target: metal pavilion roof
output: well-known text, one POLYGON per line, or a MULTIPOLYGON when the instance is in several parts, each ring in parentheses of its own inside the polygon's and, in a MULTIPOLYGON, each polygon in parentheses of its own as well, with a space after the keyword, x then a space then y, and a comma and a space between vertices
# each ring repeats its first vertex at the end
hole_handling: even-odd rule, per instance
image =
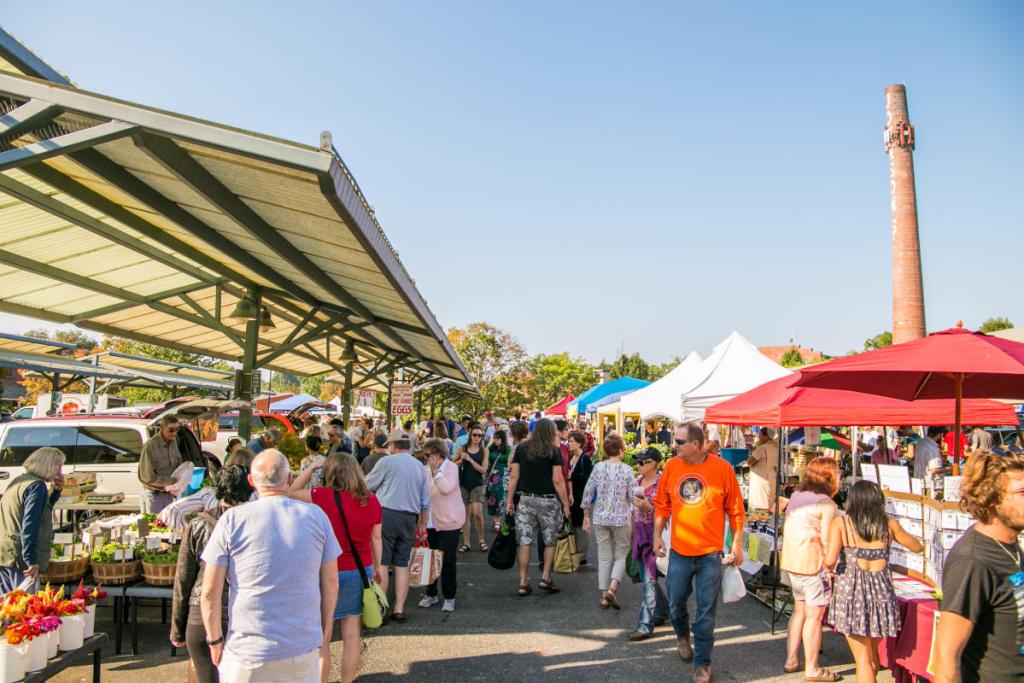
POLYGON ((78 360, 61 356, 42 354, 20 351, 0 350, 0 367, 15 369, 23 369, 30 372, 39 373, 49 376, 54 375, 60 375, 64 384, 90 377, 125 380, 132 379, 124 370, 112 367, 98 366, 78 360))
POLYGON ((73 344, 36 338, 13 334, 0 332, 0 350, 41 354, 55 354, 60 351, 74 348, 73 344))
POLYGON ((276 327, 261 334, 257 366, 300 375, 344 370, 340 356, 346 342, 354 344, 357 377, 380 377, 400 367, 413 382, 448 379, 476 394, 475 386, 373 216, 354 179, 326 139, 321 149, 242 131, 20 75, 0 72, 0 309, 224 359, 240 360, 245 327, 224 317, 247 292, 257 291, 272 315, 276 327))
POLYGON ((103 365, 163 374, 181 377, 193 377, 231 383, 233 376, 233 371, 193 365, 109 351, 105 351, 100 353, 87 356, 86 360, 96 357, 103 365))

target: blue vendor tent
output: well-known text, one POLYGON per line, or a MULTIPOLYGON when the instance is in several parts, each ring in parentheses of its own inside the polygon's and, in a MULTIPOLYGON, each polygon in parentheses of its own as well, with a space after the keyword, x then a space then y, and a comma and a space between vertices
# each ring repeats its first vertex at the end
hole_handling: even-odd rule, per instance
POLYGON ((588 412, 587 408, 592 404, 613 394, 626 393, 640 389, 650 384, 650 382, 626 376, 596 385, 582 394, 575 400, 568 404, 567 409, 570 413, 583 414, 588 412))

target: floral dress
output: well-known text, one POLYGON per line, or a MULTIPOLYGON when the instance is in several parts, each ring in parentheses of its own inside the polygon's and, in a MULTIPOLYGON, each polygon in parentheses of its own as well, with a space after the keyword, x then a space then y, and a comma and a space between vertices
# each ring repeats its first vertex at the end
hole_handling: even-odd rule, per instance
POLYGON ((486 482, 486 502, 489 514, 493 516, 501 514, 505 508, 507 485, 506 473, 508 469, 508 463, 510 451, 502 452, 496 450, 491 453, 493 461, 489 476, 486 482))
POLYGON ((847 527, 847 533, 855 545, 844 547, 845 569, 837 574, 829 609, 828 623, 842 634, 875 638, 893 637, 899 635, 901 627, 901 619, 888 561, 883 569, 871 572, 860 567, 858 559, 866 561, 888 559, 889 553, 889 538, 885 547, 872 549, 857 546, 857 536, 848 517, 842 521, 847 527))

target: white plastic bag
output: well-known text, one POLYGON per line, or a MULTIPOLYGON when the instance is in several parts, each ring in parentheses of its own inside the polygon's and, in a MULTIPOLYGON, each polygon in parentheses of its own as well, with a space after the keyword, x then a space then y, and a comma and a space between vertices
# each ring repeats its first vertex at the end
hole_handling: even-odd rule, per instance
POLYGON ((180 495, 187 487, 191 481, 194 469, 193 463, 187 461, 182 463, 174 470, 170 476, 174 479, 176 483, 165 488, 165 490, 175 496, 180 495))
POLYGON ((739 601, 745 597, 747 592, 743 578, 739 569, 735 565, 730 565, 724 568, 720 592, 723 603, 731 603, 739 601))

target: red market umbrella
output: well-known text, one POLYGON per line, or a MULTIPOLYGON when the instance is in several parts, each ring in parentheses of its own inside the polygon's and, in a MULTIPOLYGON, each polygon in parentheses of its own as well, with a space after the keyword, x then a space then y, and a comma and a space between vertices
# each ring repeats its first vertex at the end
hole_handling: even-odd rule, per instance
POLYGON ((570 393, 555 404, 543 411, 547 415, 565 415, 567 411, 567 405, 575 399, 572 393, 570 393))
MULTIPOLYGON (((963 329, 959 327, 934 333, 924 338, 853 356, 835 359, 826 363, 801 370, 795 386, 848 390, 912 401, 933 398, 953 398, 955 402, 955 429, 959 433, 962 422, 962 398, 1024 399, 1024 344, 1005 339, 963 329)), ((961 454, 961 441, 957 438, 953 472, 958 473, 958 461, 961 454)))
MULTIPOLYGON (((708 408, 705 420, 709 423, 722 424, 772 426, 883 425, 948 425, 955 423, 955 401, 951 399, 930 399, 909 401, 852 391, 795 386, 800 375, 790 375, 766 383, 733 398, 708 408)), ((962 403, 962 419, 968 424, 991 426, 1017 424, 1017 419, 1011 404, 982 399, 969 399, 962 403)))

